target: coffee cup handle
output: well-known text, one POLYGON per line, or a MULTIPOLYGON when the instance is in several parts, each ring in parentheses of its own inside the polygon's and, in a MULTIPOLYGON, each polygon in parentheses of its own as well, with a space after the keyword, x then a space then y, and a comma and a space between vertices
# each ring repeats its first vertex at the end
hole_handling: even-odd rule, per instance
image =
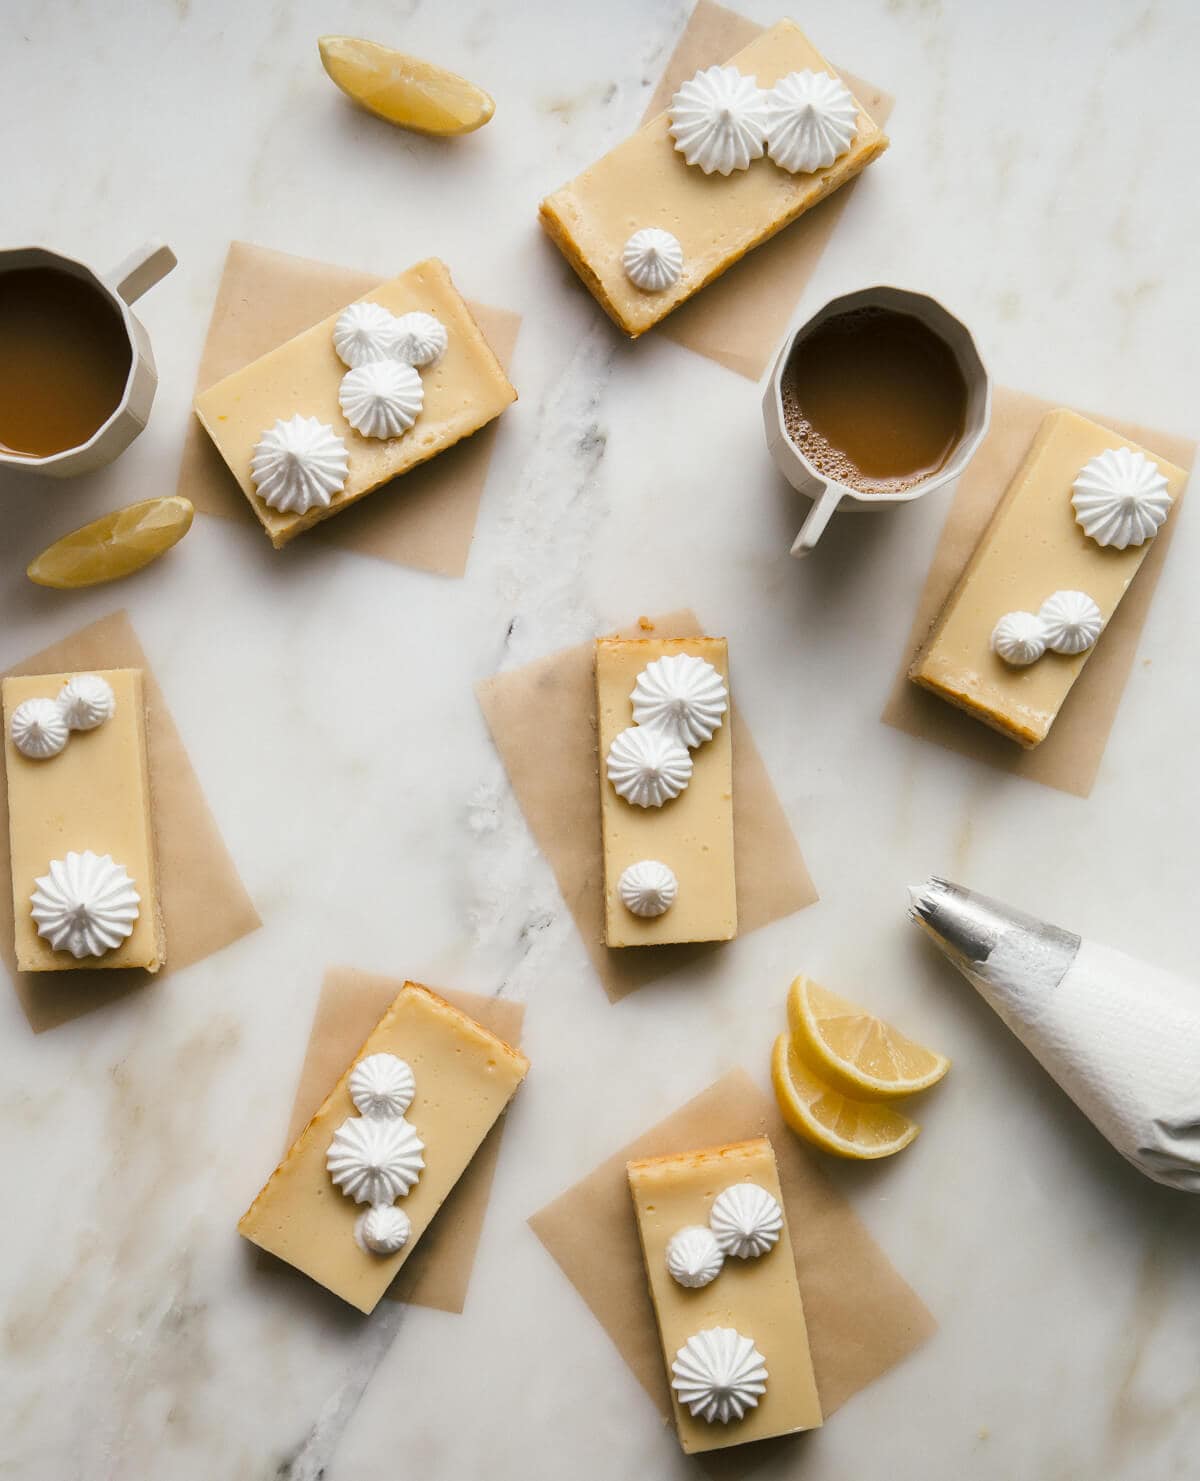
POLYGON ((814 549, 841 500, 841 490, 835 485, 825 483, 821 493, 814 499, 812 507, 791 548, 791 556, 799 558, 806 556, 814 549))
POLYGON ((106 275, 106 280, 116 294, 127 304, 132 304, 176 266, 177 260, 172 250, 162 242, 152 241, 143 244, 106 275))

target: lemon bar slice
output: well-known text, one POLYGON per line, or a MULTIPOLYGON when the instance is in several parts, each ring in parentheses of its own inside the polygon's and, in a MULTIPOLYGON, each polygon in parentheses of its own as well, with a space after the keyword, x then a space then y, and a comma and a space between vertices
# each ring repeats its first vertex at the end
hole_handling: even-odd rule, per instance
POLYGON ((605 906, 605 941, 611 947, 731 940, 738 933, 734 856, 732 742, 728 710, 710 738, 691 751, 692 774, 683 792, 659 806, 640 807, 619 796, 607 774, 606 759, 617 735, 635 724, 631 695, 643 671, 656 660, 685 654, 707 661, 729 686, 728 648, 725 638, 695 637, 674 639, 601 639, 596 642, 595 663, 605 906), (666 867, 676 880, 675 901, 661 915, 636 915, 621 898, 621 881, 625 871, 647 861, 666 867))
POLYGON ((365 1314, 372 1312, 526 1075, 529 1063, 525 1056, 427 988, 408 981, 238 1224, 239 1232, 251 1242, 290 1264, 365 1314), (367 1206, 342 1193, 326 1167, 330 1144, 339 1128, 358 1113, 349 1082, 356 1065, 373 1055, 396 1056, 410 1068, 416 1091, 404 1114, 423 1146, 423 1166, 413 1187, 393 1204, 407 1216, 411 1231, 401 1249, 389 1254, 374 1253, 360 1245, 355 1229, 367 1206))
POLYGON ((316 523, 340 512, 386 482, 429 460, 497 418, 517 395, 441 260, 427 259, 370 291, 357 301, 378 304, 397 317, 418 311, 435 316, 447 331, 447 346, 438 360, 420 370, 423 403, 413 425, 401 435, 385 438, 362 436, 344 419, 338 392, 347 369, 334 350, 333 331, 338 315, 333 315, 205 390, 194 401, 195 412, 277 549, 316 523), (279 421, 295 416, 313 417, 344 442, 348 463, 345 482, 326 507, 316 503, 301 513, 273 509, 258 493, 251 475, 251 461, 260 438, 279 421))
POLYGON ((111 716, 91 729, 73 731, 59 752, 38 758, 22 754, 13 739, 13 715, 26 701, 56 701, 72 673, 10 677, 3 680, 4 743, 10 832, 16 963, 19 971, 44 972, 83 968, 139 968, 155 973, 165 962, 165 940, 160 908, 149 774, 143 679, 141 669, 94 671, 110 687, 114 703, 111 716), (75 956, 70 949, 57 949, 38 930, 31 901, 39 880, 48 877, 53 862, 90 853, 124 870, 138 898, 136 918, 127 937, 101 954, 75 956))
POLYGON ((1004 494, 989 525, 908 673, 911 681, 948 701, 1028 749, 1044 740, 1094 647, 1075 653, 1049 651, 1020 667, 1004 661, 990 644, 997 623, 1009 613, 1037 614, 1054 593, 1082 593, 1097 605, 1099 622, 1107 625, 1153 544, 1153 536, 1123 548, 1101 545, 1087 535, 1077 520, 1072 487, 1087 463, 1111 450, 1128 449, 1155 464, 1172 499, 1178 498, 1187 481, 1186 471, 1068 409, 1047 412, 1026 456, 1004 494))
POLYGON ((732 1331, 750 1339, 766 1370, 765 1389, 744 1415, 723 1421, 694 1414, 672 1384, 671 1394, 679 1440, 686 1453, 704 1452, 821 1426, 822 1415, 808 1343, 806 1323, 774 1153, 768 1138, 762 1137, 711 1149, 629 1162, 627 1168, 642 1248, 670 1385, 677 1355, 699 1332, 732 1331), (768 1225, 775 1240, 764 1252, 717 1255, 718 1272, 701 1285, 682 1285, 668 1268, 668 1251, 674 1237, 684 1230, 702 1234, 709 1229, 728 1244, 728 1224, 721 1224, 719 1199, 726 1204, 732 1188, 775 1207, 775 1220, 768 1225))
MULTIPOLYGON (((886 149, 889 141, 858 103, 857 130, 848 150, 822 170, 792 174, 765 156, 729 176, 704 173, 675 149, 666 112, 658 115, 579 176, 540 202, 540 222, 611 319, 631 338, 642 334, 756 247, 853 178, 886 149), (655 227, 672 233, 682 250, 682 270, 676 283, 660 292, 640 291, 626 275, 623 263, 624 245, 636 231, 655 227)), ((839 76, 793 22, 780 21, 727 61, 766 90, 792 72, 809 70, 839 76)))

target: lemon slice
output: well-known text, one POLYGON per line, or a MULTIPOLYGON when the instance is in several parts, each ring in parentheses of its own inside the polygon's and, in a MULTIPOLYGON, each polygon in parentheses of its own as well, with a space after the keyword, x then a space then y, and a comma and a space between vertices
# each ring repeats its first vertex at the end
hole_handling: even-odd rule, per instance
POLYGON ((194 511, 190 501, 178 495, 143 501, 109 513, 59 539, 40 554, 27 568, 28 579, 39 585, 61 589, 76 589, 123 578, 147 565, 177 543, 190 529, 194 511))
POLYGON ((890 1025, 842 999, 802 975, 792 983, 788 997, 788 1020, 796 1051, 820 1077, 845 1094, 863 1099, 890 1098, 918 1093, 939 1081, 950 1067, 950 1060, 902 1035, 890 1025))
POLYGON ((856 1101, 820 1081, 796 1053, 785 1032, 776 1039, 772 1055, 772 1082, 782 1115, 795 1132, 824 1151, 852 1160, 872 1160, 892 1155, 910 1144, 919 1133, 918 1125, 891 1108, 876 1101, 856 1101))
POLYGON ((341 90, 370 112, 399 127, 426 134, 441 136, 467 134, 485 125, 494 114, 495 103, 488 94, 464 78, 435 65, 366 40, 342 36, 326 36, 319 39, 320 56, 326 72, 341 90))

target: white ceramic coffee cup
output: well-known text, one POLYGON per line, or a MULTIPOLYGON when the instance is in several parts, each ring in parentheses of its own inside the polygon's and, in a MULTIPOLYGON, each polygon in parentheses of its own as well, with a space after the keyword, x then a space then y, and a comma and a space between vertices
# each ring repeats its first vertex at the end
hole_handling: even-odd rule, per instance
POLYGON ((914 501, 958 477, 970 461, 988 429, 991 404, 991 383, 970 332, 942 304, 927 295, 881 284, 832 299, 787 338, 780 351, 766 388, 763 404, 764 425, 769 450, 779 470, 796 490, 813 501, 813 506, 790 550, 795 557, 806 555, 814 548, 836 510, 868 512, 914 501), (781 390, 784 372, 797 342, 827 319, 858 308, 877 307, 912 315, 930 328, 951 350, 963 376, 967 393, 963 433, 955 450, 942 468, 904 491, 866 493, 829 477, 816 468, 804 455, 787 433, 781 390))
POLYGON ((121 316, 130 347, 130 365, 121 400, 106 420, 82 444, 41 457, 28 457, 0 449, 0 465, 53 477, 67 477, 101 468, 115 459, 146 426, 157 385, 157 373, 147 332, 129 306, 177 265, 172 249, 159 242, 145 243, 109 272, 100 275, 82 262, 37 246, 0 251, 0 273, 23 268, 50 268, 63 271, 88 283, 108 299, 121 316))

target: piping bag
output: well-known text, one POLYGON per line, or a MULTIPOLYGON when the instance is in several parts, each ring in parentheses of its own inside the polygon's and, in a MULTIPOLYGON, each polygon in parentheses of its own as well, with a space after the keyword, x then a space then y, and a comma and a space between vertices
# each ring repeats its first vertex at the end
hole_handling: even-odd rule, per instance
POLYGON ((910 888, 910 914, 1116 1150, 1148 1178, 1181 1190, 1200 1193, 1200 986, 945 880, 937 878, 910 888))

